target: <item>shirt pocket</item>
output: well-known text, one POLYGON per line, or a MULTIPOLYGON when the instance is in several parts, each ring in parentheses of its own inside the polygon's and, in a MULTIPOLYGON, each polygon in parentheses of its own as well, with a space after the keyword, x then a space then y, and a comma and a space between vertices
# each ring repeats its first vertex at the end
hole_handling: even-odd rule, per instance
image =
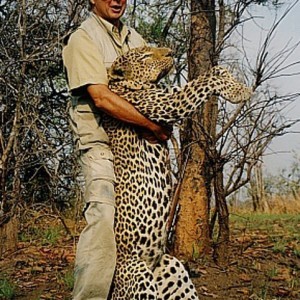
POLYGON ((99 143, 108 143, 109 141, 108 137, 101 124, 102 113, 95 108, 88 104, 77 104, 73 109, 71 117, 75 128, 74 129, 76 135, 77 135, 80 142, 81 146, 85 146, 90 144, 99 143))

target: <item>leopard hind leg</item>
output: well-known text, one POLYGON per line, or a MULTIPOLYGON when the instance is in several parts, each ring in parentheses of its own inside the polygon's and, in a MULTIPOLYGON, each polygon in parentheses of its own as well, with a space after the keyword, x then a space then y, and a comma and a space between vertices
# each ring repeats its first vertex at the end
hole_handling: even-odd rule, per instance
POLYGON ((190 278, 188 273, 181 262, 176 258, 165 253, 157 266, 153 272, 155 277, 156 283, 158 290, 158 300, 198 300, 197 292, 190 278))
POLYGON ((124 262, 118 265, 117 264, 114 280, 114 288, 112 296, 112 300, 157 300, 157 293, 158 293, 154 275, 152 271, 148 268, 147 264, 139 259, 135 259, 131 258, 130 261, 124 262))

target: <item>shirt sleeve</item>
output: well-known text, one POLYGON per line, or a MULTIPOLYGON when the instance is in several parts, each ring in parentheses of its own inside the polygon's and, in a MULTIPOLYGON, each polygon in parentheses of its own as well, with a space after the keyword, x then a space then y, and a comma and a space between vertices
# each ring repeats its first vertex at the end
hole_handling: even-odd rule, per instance
POLYGON ((68 81, 69 90, 72 91, 81 87, 85 86, 89 84, 108 84, 107 70, 104 64, 104 59, 100 52, 85 31, 79 29, 73 33, 70 38, 67 45, 64 47, 62 55, 65 68, 66 68, 68 81))

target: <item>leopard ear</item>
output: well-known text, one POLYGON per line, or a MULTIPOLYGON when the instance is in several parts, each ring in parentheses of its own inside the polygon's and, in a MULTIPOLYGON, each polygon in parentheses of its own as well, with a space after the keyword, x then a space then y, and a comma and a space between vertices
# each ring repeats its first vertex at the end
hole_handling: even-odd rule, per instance
POLYGON ((110 68, 108 72, 108 75, 110 79, 116 80, 120 80, 124 78, 124 70, 121 68, 110 68))
POLYGON ((130 65, 123 60, 121 64, 119 63, 113 63, 113 64, 109 70, 108 73, 110 79, 115 80, 129 79, 131 75, 131 69, 130 65))

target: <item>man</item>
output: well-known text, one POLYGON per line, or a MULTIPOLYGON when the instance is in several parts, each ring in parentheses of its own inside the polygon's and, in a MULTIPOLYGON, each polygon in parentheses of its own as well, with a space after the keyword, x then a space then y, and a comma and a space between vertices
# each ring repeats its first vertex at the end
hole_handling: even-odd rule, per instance
POLYGON ((70 110, 71 125, 75 133, 76 144, 80 154, 80 162, 85 180, 85 199, 86 203, 85 214, 87 224, 80 236, 77 248, 75 267, 75 283, 73 293, 73 300, 98 300, 107 299, 115 267, 116 253, 113 228, 114 214, 114 184, 113 157, 110 150, 108 137, 101 126, 101 112, 104 112, 120 120, 140 127, 142 136, 150 142, 165 141, 169 136, 168 130, 144 117, 130 104, 124 99, 110 91, 108 87, 107 68, 109 68, 116 57, 132 48, 142 46, 145 42, 137 32, 123 24, 120 19, 126 9, 126 0, 90 0, 91 14, 71 36, 63 50, 63 58, 67 73, 69 89, 72 96, 72 106, 70 110))

